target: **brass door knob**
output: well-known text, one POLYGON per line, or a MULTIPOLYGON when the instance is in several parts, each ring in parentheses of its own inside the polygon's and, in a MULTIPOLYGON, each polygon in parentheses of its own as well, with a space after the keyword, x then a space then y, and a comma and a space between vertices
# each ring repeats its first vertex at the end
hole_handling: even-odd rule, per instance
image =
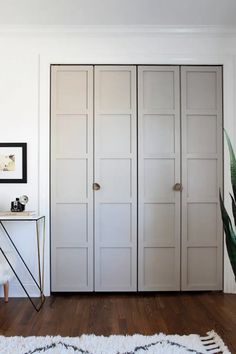
POLYGON ((173 190, 176 191, 182 191, 183 189, 182 184, 181 183, 177 183, 173 186, 173 190))
POLYGON ((93 183, 93 190, 96 191, 100 190, 101 187, 100 186, 98 183, 93 183))

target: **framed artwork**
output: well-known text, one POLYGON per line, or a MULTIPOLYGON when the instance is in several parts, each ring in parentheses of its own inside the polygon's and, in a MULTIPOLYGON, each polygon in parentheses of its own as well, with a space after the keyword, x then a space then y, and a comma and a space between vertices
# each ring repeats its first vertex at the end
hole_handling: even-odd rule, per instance
POLYGON ((27 143, 0 143, 0 183, 27 183, 27 143))

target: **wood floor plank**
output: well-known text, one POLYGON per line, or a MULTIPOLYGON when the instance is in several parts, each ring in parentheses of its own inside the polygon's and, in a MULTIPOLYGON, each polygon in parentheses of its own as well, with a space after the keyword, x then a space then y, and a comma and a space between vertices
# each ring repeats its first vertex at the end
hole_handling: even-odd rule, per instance
POLYGON ((222 337, 233 353, 236 353, 236 295, 225 294, 218 292, 198 292, 186 293, 125 293, 105 294, 101 293, 79 294, 55 294, 47 299, 41 311, 37 314, 27 299, 10 299, 7 305, 0 298, 0 334, 8 336, 20 335, 24 336, 37 335, 49 335, 76 336, 93 333, 97 335, 124 334, 131 334, 138 333, 149 335, 160 332, 182 334, 196 333, 203 335, 212 328, 222 337))

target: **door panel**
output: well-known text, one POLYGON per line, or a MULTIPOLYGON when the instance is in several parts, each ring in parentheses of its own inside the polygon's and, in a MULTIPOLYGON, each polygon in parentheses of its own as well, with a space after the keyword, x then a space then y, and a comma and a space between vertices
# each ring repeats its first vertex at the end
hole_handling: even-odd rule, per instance
POLYGON ((162 202, 170 202, 174 200, 175 193, 173 190, 173 186, 175 182, 175 160, 170 158, 155 158, 145 158, 143 166, 144 168, 144 197, 150 201, 154 201, 158 200, 162 202))
POLYGON ((101 189, 94 192, 95 204, 95 291, 130 291, 137 290, 137 225, 137 182, 136 125, 136 71, 134 66, 96 66, 95 71, 95 145, 94 181, 100 184, 101 189))
POLYGON ((170 290, 170 284, 176 284, 175 257, 175 249, 170 244, 170 247, 166 247, 166 244, 163 244, 163 247, 145 247, 143 256, 144 262, 144 285, 148 284, 148 287, 152 290, 157 287, 157 283, 161 289, 158 290, 170 290))
POLYGON ((180 193, 173 190, 174 183, 180 182, 180 123, 179 68, 172 66, 138 66, 138 131, 139 185, 138 189, 139 193, 139 210, 138 219, 139 247, 138 254, 139 290, 180 290, 180 193))
POLYGON ((93 195, 91 187, 93 179, 93 66, 52 66, 52 74, 51 145, 51 226, 52 248, 51 252, 52 260, 52 291, 93 291, 93 195))
POLYGON ((222 228, 218 196, 219 190, 222 186, 222 76, 221 67, 181 67, 181 94, 182 100, 181 104, 182 120, 182 178, 183 182, 182 203, 182 290, 222 290, 222 228))
POLYGON ((131 151, 131 143, 130 139, 131 133, 131 128, 132 124, 130 115, 101 115, 99 120, 100 122, 100 131, 99 140, 100 150, 101 154, 106 154, 109 150, 109 153, 118 154, 129 154, 131 151), (122 136, 122 142, 121 144, 120 136, 122 136))
POLYGON ((158 115, 152 114, 150 115, 146 114, 145 119, 143 123, 144 147, 143 145, 144 153, 149 154, 167 153, 168 154, 174 153, 175 149, 174 129, 175 125, 175 116, 171 115, 158 115))
MULTIPOLYGON (((129 201, 132 194, 132 185, 131 181, 132 175, 132 164, 129 158, 118 158, 112 157, 114 158, 100 158, 99 164, 99 180, 102 185, 102 189, 98 192, 100 197, 103 201, 116 201, 118 202, 129 201)), ((95 176, 98 176, 97 171, 95 171, 95 176)), ((94 179, 97 181, 97 178, 94 179)))

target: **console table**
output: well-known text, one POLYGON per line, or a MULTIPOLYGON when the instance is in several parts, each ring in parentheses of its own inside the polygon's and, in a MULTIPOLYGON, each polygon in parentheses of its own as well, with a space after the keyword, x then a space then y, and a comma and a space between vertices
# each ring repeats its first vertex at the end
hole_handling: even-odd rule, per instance
POLYGON ((40 294, 40 304, 36 305, 21 280, 17 272, 17 271, 11 263, 3 249, 0 246, 0 250, 6 260, 12 271, 16 277, 31 303, 36 311, 40 311, 40 310, 43 305, 45 300, 44 291, 44 258, 45 236, 45 216, 31 216, 17 215, 13 214, 15 215, 0 216, 0 224, 6 236, 12 245, 14 250, 17 254, 22 262, 26 270, 36 285, 39 290, 40 294), (29 268, 27 264, 13 240, 6 226, 5 222, 34 222, 36 227, 35 231, 37 244, 37 252, 38 274, 38 281, 37 281, 29 268), (40 237, 42 233, 42 247, 40 247, 40 237), (40 226, 42 226, 42 232, 40 232, 40 226), (42 253, 42 259, 41 256, 41 251, 42 253))

